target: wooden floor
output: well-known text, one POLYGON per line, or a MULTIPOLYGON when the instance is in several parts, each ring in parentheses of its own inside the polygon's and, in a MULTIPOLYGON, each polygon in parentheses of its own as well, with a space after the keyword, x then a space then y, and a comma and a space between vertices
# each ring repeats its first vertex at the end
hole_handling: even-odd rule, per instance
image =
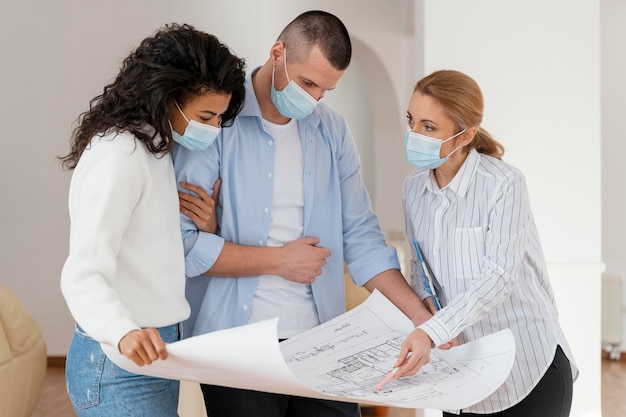
MULTIPOLYGON (((602 417, 621 417, 626 416, 626 360, 614 361, 603 359, 602 364, 602 417)), ((65 390, 64 372, 62 367, 54 366, 48 368, 41 398, 32 417, 70 417, 75 416, 65 390)), ((404 412, 409 410, 393 410, 386 416, 405 416, 404 412)), ((364 417, 370 414, 371 410, 364 410, 364 417)))
POLYGON ((602 359, 602 413, 603 417, 619 417, 626 416, 626 361, 623 354, 621 361, 611 361, 607 359, 602 359))

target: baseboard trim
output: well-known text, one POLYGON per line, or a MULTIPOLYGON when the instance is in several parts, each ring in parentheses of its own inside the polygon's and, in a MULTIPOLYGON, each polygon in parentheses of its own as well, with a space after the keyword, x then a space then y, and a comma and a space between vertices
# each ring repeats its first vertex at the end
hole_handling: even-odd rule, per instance
POLYGON ((48 356, 47 359, 47 366, 50 367, 60 367, 64 368, 66 363, 66 356, 48 356))
POLYGON ((617 360, 611 359, 610 356, 610 352, 606 351, 607 350, 602 350, 602 359, 604 360, 618 362, 626 362, 626 352, 622 352, 619 359, 617 360))

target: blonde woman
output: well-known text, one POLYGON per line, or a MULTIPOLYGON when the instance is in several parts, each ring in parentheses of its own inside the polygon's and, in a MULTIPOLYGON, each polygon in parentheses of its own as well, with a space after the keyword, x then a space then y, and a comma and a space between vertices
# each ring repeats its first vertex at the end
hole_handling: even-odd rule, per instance
POLYGON ((571 404, 573 380, 578 374, 569 346, 559 325, 555 301, 529 202, 524 176, 519 170, 501 160, 504 149, 481 125, 483 114, 483 96, 475 80, 460 72, 445 70, 432 73, 417 83, 410 101, 407 114, 408 124, 404 139, 407 159, 417 169, 404 180, 403 193, 407 237, 414 245, 411 276, 415 288, 435 315, 415 329, 405 341, 397 364, 400 368, 395 377, 415 374, 429 359, 431 348, 456 338, 461 344, 509 327, 516 342, 516 359, 508 379, 488 398, 464 410, 447 410, 461 415, 502 416, 568 416, 571 404), (429 265, 435 290, 434 297, 423 276, 420 257, 429 265))

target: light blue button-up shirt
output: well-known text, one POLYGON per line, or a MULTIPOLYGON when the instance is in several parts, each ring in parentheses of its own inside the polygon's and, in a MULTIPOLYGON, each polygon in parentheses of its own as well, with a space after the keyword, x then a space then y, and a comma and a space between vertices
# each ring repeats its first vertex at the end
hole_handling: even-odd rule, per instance
MULTIPOLYGON (((184 244, 188 299, 192 307, 192 316, 185 325, 185 335, 195 335, 246 324, 258 281, 257 277, 232 278, 201 276, 211 268, 220 254, 225 240, 242 245, 266 246, 272 210, 272 204, 275 145, 273 139, 263 128, 262 117, 249 74, 246 81, 246 99, 244 107, 232 127, 224 128, 212 146, 205 151, 193 152, 178 146, 172 151, 177 179, 211 190, 215 181, 222 178, 217 214, 219 225, 218 235, 200 232, 191 220, 181 214, 181 225, 184 244)), ((298 121, 304 159, 304 236, 319 237, 320 245, 330 249, 332 253, 322 271, 311 286, 320 321, 325 322, 345 312, 345 301, 343 264, 344 259, 355 283, 361 286, 378 274, 389 269, 400 269, 395 250, 386 244, 360 175, 360 159, 354 140, 344 118, 321 102, 309 117, 298 121)))

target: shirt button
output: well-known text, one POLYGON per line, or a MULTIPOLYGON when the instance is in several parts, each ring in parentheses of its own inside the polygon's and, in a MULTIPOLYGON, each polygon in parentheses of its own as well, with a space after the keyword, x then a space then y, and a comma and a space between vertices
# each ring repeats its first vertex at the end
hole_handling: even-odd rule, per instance
POLYGON ((269 211, 269 207, 268 209, 267 207, 263 209, 264 213, 268 213, 269 211))
POLYGON ((263 240, 259 240, 258 244, 261 246, 265 245, 264 244, 263 240))
POLYGON ((273 141, 271 140, 270 140, 267 142, 269 146, 273 145, 273 141))
POLYGON ((268 173, 267 176, 268 178, 272 178, 273 174, 272 176, 272 173, 268 173))
POLYGON ((248 309, 248 306, 247 305, 243 305, 242 308, 244 311, 248 309))

